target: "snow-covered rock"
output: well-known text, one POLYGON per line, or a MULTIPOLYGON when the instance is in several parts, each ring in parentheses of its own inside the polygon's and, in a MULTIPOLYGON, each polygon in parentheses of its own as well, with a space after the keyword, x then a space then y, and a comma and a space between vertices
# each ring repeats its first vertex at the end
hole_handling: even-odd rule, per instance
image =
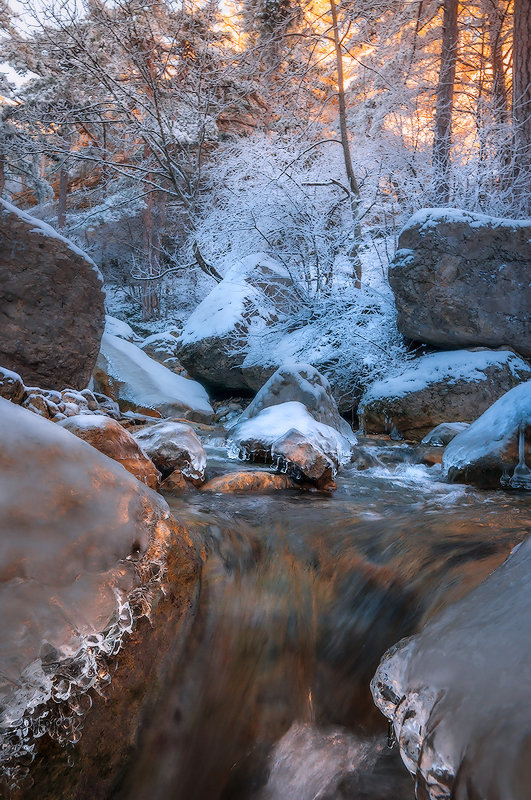
POLYGON ((15 403, 19 403, 22 401, 25 391, 24 384, 20 376, 17 372, 0 367, 0 396, 15 403))
POLYGON ((480 345, 490 347, 510 346, 525 356, 531 355, 531 285, 529 281, 529 267, 531 263, 531 220, 500 219, 456 209, 434 208, 421 210, 413 216, 400 234, 397 253, 389 275, 390 283, 394 291, 398 313, 398 327, 406 338, 445 348, 480 345))
POLYGON ((107 314, 105 315, 105 332, 123 339, 130 342, 134 342, 139 340, 139 338, 129 324, 122 320, 107 314))
POLYGON ((353 445, 356 440, 351 431, 348 436, 330 426, 316 420, 302 403, 295 400, 263 408, 257 415, 238 424, 230 433, 230 449, 242 457, 267 462, 277 462, 280 468, 299 480, 307 479, 323 487, 329 484, 339 467, 350 460, 353 445))
POLYGON ((426 445, 439 447, 447 445, 453 438, 470 426, 470 423, 460 422, 446 422, 438 425, 433 429, 421 440, 421 444, 426 445))
POLYGON ((531 490, 531 416, 531 381, 527 381, 506 393, 489 408, 467 429, 454 438, 443 452, 443 471, 449 480, 471 483, 483 488, 497 488, 501 485, 510 488, 531 490))
POLYGON ((206 453, 194 430, 188 425, 170 420, 145 427, 134 435, 135 439, 165 477, 176 469, 187 477, 201 482, 204 480, 206 464, 206 453))
POLYGON ((294 364, 279 368, 262 387, 253 400, 238 419, 238 424, 257 416, 265 408, 284 403, 294 401, 302 403, 315 420, 332 427, 340 432, 348 439, 353 437, 351 429, 347 422, 340 415, 328 380, 317 371, 313 366, 306 364, 294 364))
POLYGON ((20 374, 25 383, 50 388, 67 385, 80 390, 87 385, 97 356, 104 325, 104 296, 101 276, 94 262, 80 249, 44 222, 0 199, 0 271, 2 275, 0 290, 0 314, 2 335, 0 339, 0 364, 20 374))
POLYGON ((154 464, 132 435, 127 431, 116 421, 106 416, 86 414, 73 416, 57 423, 110 458, 118 462, 129 472, 152 489, 158 488, 160 480, 160 475, 154 464))
MULTIPOLYGON (((79 739, 80 716, 91 704, 86 692, 111 678, 106 667, 111 654, 119 651, 124 633, 132 629, 134 597, 155 600, 155 583, 150 590, 153 563, 159 564, 159 574, 163 575, 166 553, 181 536, 164 500, 124 470, 121 466, 64 429, 0 397, 0 531, 0 615, 2 622, 0 649, 0 774, 9 761, 28 763, 37 737, 47 731, 63 744, 79 739)), ((118 738, 108 731, 116 749, 126 716, 117 715, 118 738)), ((111 728, 117 705, 112 705, 110 724, 111 728)), ((141 696, 138 685, 134 703, 141 696)), ((134 735, 129 731, 128 748, 134 735)))
POLYGON ((179 345, 178 336, 169 330, 161 333, 156 333, 149 336, 141 342, 140 347, 147 355, 165 366, 176 374, 181 374, 185 371, 178 358, 179 345))
POLYGON ((294 288, 288 272, 280 263, 263 253, 259 253, 238 261, 195 310, 186 323, 179 338, 179 359, 190 375, 211 385, 227 389, 239 390, 260 387, 275 369, 262 369, 256 365, 244 371, 240 368, 244 356, 236 351, 245 341, 251 330, 254 336, 275 320, 280 311, 286 311, 295 300, 294 288))
POLYGON ((421 357, 408 364, 401 374, 376 382, 363 395, 358 411, 365 433, 396 433, 410 439, 420 439, 435 426, 445 422, 471 422, 507 391, 531 377, 531 370, 525 361, 510 351, 470 350, 460 350, 435 353, 421 357))
POLYGON ((528 634, 531 602, 531 539, 527 539, 479 587, 429 621, 420 634, 401 641, 385 654, 370 686, 376 705, 392 723, 403 760, 410 772, 417 777, 423 790, 422 796, 434 800, 480 800, 522 800, 529 797, 530 774, 531 638, 528 634))
POLYGON ((209 421, 213 416, 213 410, 210 405, 206 391, 199 383, 176 375, 162 365, 152 359, 137 346, 110 334, 105 333, 102 339, 101 347, 94 373, 94 380, 98 389, 118 402, 122 410, 134 410, 150 415, 164 417, 180 417, 204 421, 209 421))

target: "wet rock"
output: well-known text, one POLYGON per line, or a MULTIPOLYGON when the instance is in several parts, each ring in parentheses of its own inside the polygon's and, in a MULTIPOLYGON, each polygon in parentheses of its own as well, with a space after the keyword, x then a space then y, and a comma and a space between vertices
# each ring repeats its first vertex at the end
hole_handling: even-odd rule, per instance
POLYGON ((337 469, 337 464, 311 441, 297 430, 293 429, 277 439, 272 445, 271 450, 272 460, 276 463, 279 469, 299 481, 309 481, 322 490, 334 490, 336 485, 333 479, 337 469))
POLYGON ((213 387, 229 390, 258 390, 275 369, 257 366, 241 369, 243 355, 236 352, 238 344, 244 344, 252 326, 254 336, 269 325, 284 311, 297 302, 294 287, 288 272, 281 264, 262 252, 246 258, 236 264, 195 310, 185 325, 179 339, 179 359, 191 376, 213 387))
POLYGON ((383 658, 371 684, 374 700, 381 712, 391 721, 404 763, 417 780, 423 797, 432 799, 479 800, 519 800, 528 796, 531 779, 529 706, 531 702, 531 638, 523 633, 528 628, 531 587, 529 579, 531 564, 531 540, 527 539, 480 586, 429 621, 420 634, 403 640, 389 650, 383 658))
POLYGON ((469 423, 459 422, 449 422, 447 423, 442 423, 437 426, 422 439, 421 444, 439 447, 446 446, 457 435, 469 427, 469 423))
POLYGON ((400 234, 399 245, 389 276, 390 284, 395 294, 399 330, 407 338, 444 348, 480 345, 490 347, 510 346, 525 356, 531 355, 531 288, 529 282, 529 265, 531 261, 531 223, 527 220, 519 221, 495 218, 455 209, 424 209, 413 216, 400 234))
POLYGON ((178 356, 179 345, 177 336, 170 331, 166 331, 161 333, 157 333, 150 336, 143 340, 139 346, 149 357, 162 364, 176 374, 187 376, 186 371, 180 362, 178 356))
POLYGON ((482 488, 507 488, 531 490, 531 397, 531 380, 514 388, 503 396, 486 411, 467 429, 454 438, 443 452, 443 472, 449 480, 470 483, 482 488))
POLYGON ((435 426, 448 421, 471 422, 507 391, 531 377, 531 370, 525 361, 510 351, 466 350, 434 353, 412 361, 400 375, 378 381, 370 386, 363 396, 358 411, 365 433, 386 433, 415 440, 419 440, 435 426))
POLYGON ((21 403, 24 396, 25 389, 24 384, 21 378, 16 372, 0 367, 0 397, 1 397, 14 403, 21 403))
POLYGON ((347 422, 340 415, 328 380, 322 375, 313 366, 305 364, 298 364, 279 368, 262 387, 253 400, 240 417, 238 422, 255 417, 265 408, 292 401, 297 401, 303 404, 311 416, 317 421, 332 427, 348 437, 351 433, 351 429, 347 422))
POLYGON ((3 277, 0 292, 0 326, 2 333, 0 344, 0 362, 6 367, 17 371, 25 382, 48 388, 70 386, 80 389, 87 385, 97 356, 104 325, 104 297, 101 277, 94 263, 78 248, 46 224, 0 199, 0 263, 3 277))
POLYGON ((243 493, 265 494, 281 490, 295 488, 296 484, 286 475, 279 474, 260 471, 247 471, 218 476, 210 480, 202 486, 201 491, 214 493, 218 492, 226 494, 243 493))
POLYGON ((196 488, 192 482, 186 479, 184 475, 178 470, 176 470, 166 477, 161 484, 161 491, 177 496, 190 492, 196 491, 196 488))
POLYGON ((171 518, 165 501, 122 469, 119 465, 62 428, 0 398, 0 437, 2 442, 0 516, 0 609, 3 630, 0 645, 1 748, 0 795, 17 800, 109 797, 133 760, 143 728, 163 694, 169 664, 177 664, 182 643, 182 624, 192 604, 198 573, 198 559, 185 531, 171 518))
POLYGON ((209 403, 206 391, 196 382, 176 375, 165 367, 152 359, 137 346, 110 334, 105 333, 102 339, 100 351, 94 373, 96 389, 116 401, 122 411, 130 410, 157 417, 178 417, 207 422, 213 418, 213 411, 209 403))
POLYGON ((133 437, 116 421, 106 416, 85 414, 73 416, 69 418, 58 422, 60 426, 82 439, 93 447, 119 463, 129 472, 152 489, 158 488, 160 480, 160 474, 153 463, 133 437))
POLYGON ((204 481, 206 462, 206 453, 198 437, 192 427, 186 424, 170 421, 149 425, 134 434, 134 438, 165 477, 176 469, 186 477, 200 482, 204 481))

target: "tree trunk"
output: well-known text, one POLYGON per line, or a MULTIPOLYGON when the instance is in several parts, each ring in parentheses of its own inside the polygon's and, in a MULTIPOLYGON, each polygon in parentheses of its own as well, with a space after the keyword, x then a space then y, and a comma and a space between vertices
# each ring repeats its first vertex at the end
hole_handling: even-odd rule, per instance
POLYGON ((531 0, 514 0, 513 77, 513 114, 515 153, 515 176, 518 180, 520 194, 528 193, 530 187, 525 185, 531 169, 531 0))
POLYGON ((502 39, 503 13, 498 0, 487 0, 486 5, 490 53, 490 59, 492 71, 492 96, 494 111, 497 121, 503 123, 508 121, 508 106, 507 89, 505 69, 503 61, 502 39))
POLYGON ((361 281, 361 264, 357 250, 361 235, 361 229, 359 219, 360 189, 353 168, 348 136, 344 82, 342 47, 339 32, 337 9, 335 0, 329 0, 332 19, 333 34, 336 60, 338 95, 339 126, 346 173, 349 185, 352 215, 356 242, 351 251, 351 256, 353 260, 354 277, 358 286, 361 281))
POLYGON ((58 228, 63 229, 66 224, 66 211, 68 187, 68 172, 63 166, 59 173, 59 187, 57 213, 58 228))
POLYGON ((433 156, 434 189, 437 202, 443 205, 447 204, 450 198, 449 173, 451 150, 451 135, 458 38, 458 0, 444 0, 441 64, 437 89, 436 111, 434 133, 433 156))

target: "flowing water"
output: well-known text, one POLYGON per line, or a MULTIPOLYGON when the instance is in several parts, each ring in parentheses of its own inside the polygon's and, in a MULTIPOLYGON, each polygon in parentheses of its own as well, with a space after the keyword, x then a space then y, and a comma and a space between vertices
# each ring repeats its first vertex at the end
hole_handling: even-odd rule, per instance
MULTIPOLYGON (((531 530, 529 494, 485 492, 441 481, 439 464, 429 467, 417 463, 414 449, 392 441, 365 442, 362 463, 342 470, 334 495, 292 491, 260 496, 198 493, 181 498, 167 497, 175 516, 190 529, 205 559, 199 607, 180 679, 168 701, 173 720, 149 754, 150 798, 190 800, 341 800, 400 800, 414 797, 414 786, 397 753, 388 747, 385 722, 373 705, 368 684, 386 648, 419 629, 430 616, 480 583, 531 530)), ((228 460, 223 448, 207 447, 210 476, 250 468, 228 460)), ((141 764, 127 797, 146 797, 141 764)))

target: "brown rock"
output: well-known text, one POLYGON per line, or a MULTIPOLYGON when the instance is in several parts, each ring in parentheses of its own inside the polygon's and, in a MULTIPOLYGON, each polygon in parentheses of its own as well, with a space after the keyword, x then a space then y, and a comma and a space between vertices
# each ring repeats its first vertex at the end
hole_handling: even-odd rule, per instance
POLYGON ((9 400, 14 403, 20 403, 23 398, 25 390, 24 384, 21 378, 16 372, 0 367, 0 397, 9 400))
POLYGON ((182 473, 178 470, 174 470, 169 476, 165 478, 160 487, 162 491, 178 496, 194 490, 196 489, 192 481, 186 479, 182 473))
POLYGON ((164 476, 175 470, 182 472, 186 477, 203 482, 206 464, 206 456, 205 451, 197 435, 190 425, 170 420, 147 426, 133 435, 135 439, 164 476))
POLYGON ((321 450, 297 430, 291 430, 274 442, 271 452, 272 457, 280 469, 298 481, 303 481, 307 480, 316 485, 318 489, 331 490, 337 488, 333 479, 335 472, 335 465, 321 450))
POLYGON ((277 474, 261 471, 245 471, 215 477, 202 486, 201 491, 206 492, 218 492, 227 494, 240 493, 238 492, 249 493, 264 494, 281 490, 297 488, 293 480, 285 474, 277 474))
POLYGON ((160 480, 160 474, 153 463, 135 440, 117 421, 102 415, 83 414, 74 416, 58 422, 59 425, 79 437, 98 450, 119 463, 139 480, 154 489, 158 488, 160 480))
POLYGON ((451 209, 428 209, 416 213, 400 234, 399 245, 389 277, 397 305, 399 330, 407 338, 445 348, 480 345, 491 347, 510 346, 525 356, 531 355, 531 287, 529 281, 529 267, 531 263, 531 222, 507 220, 451 209))
POLYGON ((87 385, 97 356, 104 325, 104 297, 101 277, 92 261, 71 243, 47 225, 0 199, 0 268, 3 276, 0 291, 0 327, 2 331, 0 346, 0 361, 8 368, 18 371, 26 383, 33 383, 42 387, 69 386, 80 389, 87 385))

